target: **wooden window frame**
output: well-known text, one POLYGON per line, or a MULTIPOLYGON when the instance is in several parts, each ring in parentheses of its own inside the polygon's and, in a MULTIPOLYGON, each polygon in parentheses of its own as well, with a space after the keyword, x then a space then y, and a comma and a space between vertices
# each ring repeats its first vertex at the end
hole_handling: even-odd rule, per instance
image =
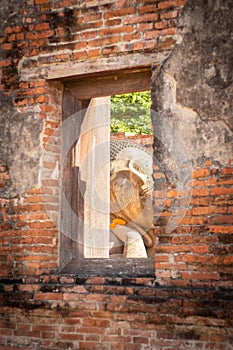
MULTIPOLYGON (((113 71, 81 75, 72 79, 65 79, 63 82, 64 86, 63 101, 63 122, 73 114, 87 107, 88 103, 92 98, 120 94, 150 90, 151 76, 152 75, 151 68, 149 66, 125 70, 113 71)), ((60 273, 79 276, 92 276, 123 277, 127 278, 134 277, 155 277, 154 257, 142 258, 86 258, 77 257, 77 247, 75 247, 75 240, 66 237, 61 230, 60 245, 60 273)), ((72 199, 75 203, 78 200, 76 196, 72 199)), ((61 218, 62 216, 62 204, 61 202, 61 218)))

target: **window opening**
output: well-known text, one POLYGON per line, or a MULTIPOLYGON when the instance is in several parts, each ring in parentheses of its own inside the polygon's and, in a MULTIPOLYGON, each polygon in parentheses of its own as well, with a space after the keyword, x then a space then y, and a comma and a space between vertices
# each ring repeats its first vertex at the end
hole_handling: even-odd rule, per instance
MULTIPOLYGON (((92 79, 82 79, 75 83, 68 83, 65 87, 63 106, 64 119, 78 112, 78 126, 75 122, 77 139, 67 154, 63 168, 63 193, 62 202, 69 202, 72 209, 68 214, 63 208, 65 206, 61 202, 61 228, 60 253, 61 268, 65 271, 73 270, 82 259, 86 260, 86 266, 92 266, 92 262, 99 264, 96 259, 102 258, 117 261, 119 266, 118 273, 124 265, 121 261, 133 257, 129 266, 134 269, 132 264, 138 259, 154 257, 152 197, 153 184, 152 171, 152 128, 150 118, 150 92, 142 87, 149 87, 151 72, 147 69, 145 70, 120 74, 94 79, 97 89, 93 89, 92 79), (126 84, 121 84, 126 77, 126 84)), ((143 263, 141 269, 135 266, 134 275, 150 274, 154 266, 143 263)), ((70 135, 63 135, 65 144, 70 135)))
POLYGON ((110 257, 145 258, 154 254, 153 249, 153 221, 152 198, 153 185, 152 172, 152 128, 150 114, 151 99, 149 90, 144 92, 136 92, 128 94, 116 95, 111 97, 111 109, 110 130, 111 134, 110 149, 110 217, 111 221, 110 228, 110 257), (146 135, 151 135, 145 139, 146 135))

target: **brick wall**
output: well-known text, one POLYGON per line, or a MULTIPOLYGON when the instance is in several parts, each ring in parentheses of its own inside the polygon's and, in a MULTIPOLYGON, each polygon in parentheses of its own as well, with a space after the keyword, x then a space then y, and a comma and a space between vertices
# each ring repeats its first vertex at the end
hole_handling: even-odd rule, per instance
MULTIPOLYGON (((163 188, 155 192, 156 200, 156 204, 162 200, 164 205, 164 210, 158 214, 156 229, 157 244, 155 248, 156 254, 156 275, 158 279, 160 275, 163 282, 167 279, 174 285, 180 284, 182 278, 182 285, 190 285, 190 283, 227 287, 232 286, 232 243, 231 239, 232 227, 231 202, 232 190, 231 186, 232 182, 232 168, 229 166, 218 170, 208 161, 206 161, 206 166, 193 171, 190 183, 186 190, 179 191, 171 188, 168 191, 164 181, 162 182, 163 188), (166 232, 165 228, 168 221, 173 217, 178 226, 170 232, 166 232), (184 206, 187 206, 188 201, 188 209, 184 211, 184 206)), ((156 182, 160 182, 164 175, 160 173, 160 169, 155 172, 156 182)))
MULTIPOLYGON (((9 155, 9 145, 4 147, 2 158, 10 168, 11 185, 7 192, 8 199, 4 199, 3 210, 8 213, 8 217, 4 216, 1 223, 2 227, 7 224, 9 230, 6 235, 10 237, 9 243, 5 248, 8 255, 14 262, 14 272, 2 265, 2 275, 12 274, 16 275, 48 273, 57 269, 57 257, 58 232, 46 213, 50 210, 55 215, 59 211, 58 204, 59 200, 58 179, 47 178, 46 169, 54 169, 59 156, 59 140, 54 146, 55 130, 61 124, 62 87, 60 83, 46 80, 42 72, 44 68, 55 69, 64 62, 82 63, 86 60, 92 62, 100 58, 116 55, 126 56, 131 53, 151 52, 160 49, 168 54, 177 39, 176 30, 177 17, 183 6, 185 1, 160 2, 152 4, 139 1, 135 3, 130 1, 102 1, 98 8, 94 2, 81 1, 77 3, 40 1, 36 2, 26 1, 26 6, 19 9, 16 17, 9 17, 2 29, 1 41, 2 49, 1 70, 1 88, 6 107, 14 111, 14 121, 10 115, 8 123, 4 121, 3 128, 9 129, 10 139, 15 139, 16 146, 11 146, 11 153, 23 153, 24 162, 20 161, 16 155, 9 155), (29 139, 35 127, 40 128, 39 132, 34 138, 41 142, 33 147, 33 156, 29 158, 27 146, 31 146, 29 139), (24 145, 19 144, 20 134, 16 128, 22 115, 22 128, 27 128, 24 145), (42 170, 38 170, 38 164, 32 164, 32 158, 38 158, 38 163, 45 159, 42 170), (25 126, 25 115, 29 115, 32 119, 25 126), (22 178, 22 167, 27 176, 22 178), (33 172, 34 178, 28 179, 33 172), (33 76, 28 75, 33 70, 33 76), (27 182, 21 185, 22 180, 27 182)), ((1 143, 10 143, 5 134, 1 143)))
POLYGON ((113 140, 128 140, 129 142, 133 142, 138 144, 142 146, 146 149, 146 151, 151 153, 153 156, 153 134, 142 134, 134 135, 129 133, 121 132, 115 132, 110 134, 110 139, 113 140))
POLYGON ((173 287, 167 287, 154 283, 154 279, 145 278, 141 279, 103 278, 98 277, 88 278, 60 277, 56 275, 51 276, 29 277, 5 281, 4 303, 8 305, 4 308, 4 319, 0 322, 2 344, 21 344, 25 350, 30 344, 33 349, 131 349, 135 350, 148 349, 211 349, 215 350, 232 349, 228 341, 231 334, 229 326, 229 321, 231 317, 231 293, 213 288, 173 287))
MULTIPOLYGON (((232 84, 227 82, 227 69, 220 71, 221 81, 215 79, 208 64, 208 56, 213 60, 208 42, 202 41, 201 23, 212 23, 219 26, 215 32, 210 24, 204 31, 208 38, 218 37, 219 52, 226 52, 220 48, 229 40, 222 41, 231 26, 225 27, 230 17, 231 2, 215 4, 190 1, 183 14, 184 0, 133 1, 129 0, 107 1, 47 0, 23 0, 16 2, 3 0, 0 13, 3 23, 0 34, 1 118, 0 211, 0 344, 4 347, 16 346, 35 349, 122 349, 147 350, 199 349, 232 350, 232 234, 233 230, 232 207, 232 153, 228 145, 232 137, 231 124, 226 118, 232 84), (154 199, 155 213, 155 261, 156 273, 153 278, 98 277, 82 276, 63 276, 58 273, 59 245, 59 195, 60 177, 50 175, 59 164, 60 136, 57 127, 61 126, 63 82, 58 76, 64 77, 80 70, 86 74, 85 64, 101 73, 100 63, 107 62, 110 71, 118 60, 134 67, 139 56, 145 60, 155 54, 159 57, 150 63, 153 69, 152 90, 153 108, 166 118, 174 107, 171 82, 161 75, 161 67, 169 55, 164 71, 177 80, 177 103, 196 111, 202 96, 218 111, 217 106, 224 105, 216 121, 215 114, 206 112, 201 125, 188 116, 188 124, 178 122, 177 115, 183 115, 184 109, 174 112, 174 118, 184 141, 188 145, 192 171, 186 186, 180 189, 170 166, 168 170, 163 161, 170 157, 161 147, 160 158, 157 151, 159 147, 156 137, 160 125, 155 125, 154 177, 155 181, 154 199), (186 40, 191 43, 196 34, 203 46, 197 56, 196 43, 185 51, 186 40), (205 64, 208 87, 200 78, 195 81, 195 75, 205 64), (201 80, 207 95, 201 92, 198 101, 194 100, 200 89, 201 80), (185 19, 177 30, 177 20, 179 16, 185 19), (189 55, 196 59, 188 68, 189 55), (180 59, 173 64, 173 54, 180 59), (183 47, 182 56, 176 50, 183 47), (172 230, 168 229, 171 222, 174 226, 172 230), (199 17, 194 15, 199 7, 199 17), (166 92, 166 98, 158 92, 166 92), (198 27, 192 27, 195 20, 198 27), (211 85, 216 94, 212 95, 211 85)), ((229 62, 221 57, 220 64, 226 68, 229 62)))

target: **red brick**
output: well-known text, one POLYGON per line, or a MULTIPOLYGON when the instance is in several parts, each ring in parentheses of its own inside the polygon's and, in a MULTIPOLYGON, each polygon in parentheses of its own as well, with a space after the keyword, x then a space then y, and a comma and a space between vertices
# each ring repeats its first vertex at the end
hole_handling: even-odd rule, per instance
MULTIPOLYGON (((141 344, 135 344, 137 343, 132 344, 128 343, 128 344, 120 342, 118 344, 118 341, 115 345, 114 342, 111 347, 111 350, 141 350, 142 348, 141 344)), ((157 349, 155 350, 159 350, 161 349, 157 349)))
POLYGON ((83 324, 84 326, 88 326, 105 327, 110 327, 110 321, 108 320, 102 319, 88 318, 83 320, 83 324))
POLYGON ((159 30, 164 29, 171 27, 175 27, 176 25, 175 21, 173 20, 162 20, 164 21, 157 22, 154 24, 154 28, 159 30))
POLYGON ((72 60, 82 60, 87 57, 87 52, 85 51, 81 51, 77 52, 74 52, 72 55, 72 60))
POLYGON ((15 336, 33 337, 37 337, 37 339, 40 335, 40 332, 35 332, 28 330, 27 329, 25 325, 21 325, 23 326, 19 326, 18 328, 14 333, 15 336))
POLYGON ((103 334, 105 333, 105 329, 104 327, 88 326, 84 326, 80 328, 79 331, 81 334, 85 333, 89 334, 87 333, 99 334, 103 334))
MULTIPOLYGON (((44 205, 42 204, 30 204, 29 212, 30 211, 34 212, 35 211, 39 211, 44 210, 44 205)), ((17 210, 16 208, 15 210, 17 210)))
POLYGON ((101 36, 109 36, 117 34, 125 33, 129 33, 133 31, 133 26, 129 25, 128 26, 124 26, 109 28, 103 29, 98 32, 98 35, 101 36))
POLYGON ((81 320, 77 318, 67 318, 64 320, 65 324, 70 325, 79 325, 81 322, 81 320))
POLYGON ((149 342, 149 339, 146 337, 140 336, 136 336, 134 337, 133 338, 133 343, 146 344, 150 343, 149 342))
MULTIPOLYGON (((32 237, 16 238, 12 239, 11 242, 13 244, 22 244, 26 245, 37 244, 39 245, 40 244, 46 245, 51 244, 53 243, 53 239, 49 237, 46 237, 41 235, 40 237, 32 237)), ((30 249, 32 249, 31 247, 30 249)))
POLYGON ((192 248, 188 245, 170 245, 157 245, 159 246, 155 246, 156 255, 158 253, 162 253, 179 252, 189 252, 191 249, 192 248))
MULTIPOLYGON (((177 18, 178 16, 178 11, 176 10, 172 10, 174 11, 168 11, 160 14, 160 18, 163 19, 177 18)), ((208 165, 207 163, 206 165, 208 165)))
POLYGON ((204 187, 216 185, 218 181, 218 179, 214 178, 209 178, 211 179, 203 180, 193 180, 190 185, 196 187, 204 187))
POLYGON ((199 178, 206 177, 210 176, 210 170, 208 169, 197 169, 199 170, 195 170, 192 175, 193 175, 193 178, 199 178))
POLYGON ((204 216, 200 217, 196 216, 194 217, 185 217, 181 219, 179 218, 175 218, 174 221, 177 222, 182 225, 198 225, 207 224, 211 221, 210 220, 208 217, 204 216))
POLYGON ((233 167, 228 167, 230 168, 225 168, 221 170, 221 173, 225 175, 232 175, 233 173, 233 167))
POLYGON ((233 188, 221 187, 213 187, 215 188, 211 188, 210 193, 210 195, 214 196, 219 195, 232 195, 233 193, 233 188))
POLYGON ((165 9, 167 8, 180 6, 184 5, 187 1, 188 0, 171 0, 173 1, 169 0, 171 1, 163 1, 158 3, 158 9, 165 9))
MULTIPOLYGON (((175 264, 169 263, 156 263, 155 265, 156 271, 157 269, 165 271, 166 270, 171 271, 172 269, 173 273, 175 271, 179 273, 180 276, 180 274, 179 270, 187 270, 187 264, 185 263, 180 262, 178 263, 176 262, 175 264)), ((142 293, 139 293, 144 295, 143 291, 142 293)), ((157 272, 156 275, 157 277, 157 272)), ((165 276, 168 277, 170 276, 165 276)))
MULTIPOLYGON (((87 48, 87 42, 80 42, 82 41, 78 42, 74 44, 73 45, 73 50, 83 50, 87 48)), ((68 57, 68 54, 67 57, 65 57, 66 62, 68 57)))
POLYGON ((35 30, 38 31, 42 31, 50 29, 50 27, 49 23, 45 22, 44 23, 40 23, 35 25, 35 30))
POLYGON ((44 81, 30 81, 29 86, 31 88, 44 86, 48 86, 48 84, 44 81))
POLYGON ((30 32, 26 34, 26 39, 29 40, 34 40, 46 38, 52 37, 54 35, 54 31, 52 30, 48 30, 40 32, 34 33, 36 32, 30 32))
POLYGON ((101 341, 99 340, 101 339, 99 335, 89 334, 91 335, 86 335, 85 338, 86 341, 95 341, 96 343, 101 341))
POLYGON ((51 332, 45 331, 43 332, 41 332, 41 338, 44 339, 55 339, 56 337, 57 336, 55 332, 51 332))
POLYGON ((102 18, 102 14, 99 12, 95 12, 97 13, 88 14, 90 15, 85 16, 85 20, 88 22, 91 22, 100 20, 102 18))
POLYGON ((118 51, 118 47, 116 45, 112 45, 112 46, 103 47, 102 50, 102 54, 105 55, 109 55, 117 52, 118 51))
POLYGON ((88 56, 88 57, 92 58, 96 57, 100 57, 101 53, 101 51, 98 47, 97 49, 89 50, 87 54, 88 56))
POLYGON ((59 336, 61 339, 66 340, 71 340, 73 343, 73 341, 82 340, 84 339, 84 336, 81 334, 76 334, 78 333, 73 334, 67 333, 60 333, 59 336))
POLYGON ((52 254, 56 253, 56 247, 52 246, 45 246, 40 245, 31 247, 27 246, 27 248, 25 245, 24 251, 25 249, 25 253, 33 253, 42 254, 46 254, 50 256, 52 256, 52 254))
POLYGON ((141 23, 145 22, 145 23, 157 21, 158 19, 158 14, 156 13, 150 13, 152 14, 147 14, 139 16, 135 15, 136 16, 131 16, 127 18, 123 21, 125 25, 126 24, 130 24, 141 23))
POLYGON ((35 270, 32 275, 39 276, 44 273, 49 273, 52 271, 50 270, 55 270, 58 268, 57 263, 57 262, 53 261, 55 262, 47 262, 35 263, 29 262, 25 263, 26 272, 25 270, 24 274, 28 275, 32 274, 32 269, 35 270))
POLYGON ((22 27, 20 26, 11 26, 13 27, 8 27, 5 29, 5 33, 7 34, 14 33, 12 32, 18 33, 22 31, 22 27))
POLYGON ((226 208, 210 206, 211 207, 196 207, 191 210, 191 214, 194 215, 203 215, 218 214, 222 214, 227 213, 228 209, 229 208, 226 208))
POLYGON ((38 284, 27 284, 25 285, 19 285, 18 288, 19 291, 38 291, 40 287, 38 284))
POLYGON ((134 14, 136 11, 136 9, 134 8, 123 8, 121 9, 109 11, 104 14, 104 18, 107 19, 118 17, 121 17, 122 16, 134 14))
POLYGON ((27 197, 27 201, 30 203, 42 202, 42 196, 40 195, 37 195, 33 196, 27 197))
POLYGON ((105 341, 113 343, 116 342, 121 342, 126 344, 131 342, 131 337, 129 336, 121 336, 118 334, 109 334, 104 336, 101 338, 105 341))
POLYGON ((232 265, 233 263, 233 255, 229 256, 224 257, 223 263, 225 264, 223 265, 229 265, 227 264, 232 265))
POLYGON ((156 12, 157 8, 157 6, 155 3, 154 5, 150 5, 142 6, 138 8, 138 11, 140 15, 143 14, 151 12, 156 12))
POLYGON ((13 49, 13 45, 10 43, 3 43, 2 46, 2 50, 4 50, 8 51, 13 49))
POLYGON ((206 197, 208 198, 201 197, 203 198, 191 198, 190 205, 199 206, 208 206, 212 204, 213 202, 213 198, 211 197, 206 197))
POLYGON ((231 215, 219 215, 214 217, 213 217, 211 221, 212 224, 233 224, 233 216, 231 215))
POLYGON ((134 51, 135 50, 142 50, 144 47, 145 46, 144 43, 140 42, 137 42, 133 44, 134 51))
POLYGON ((209 195, 209 189, 203 188, 194 188, 192 191, 192 197, 205 197, 209 195))
POLYGON ((116 0, 115 3, 116 8, 123 7, 128 7, 132 6, 132 0, 116 0))
MULTIPOLYGON (((0 326, 0 335, 5 336, 13 336, 13 330, 2 328, 0 326)), ((1 346, 0 344, 0 350, 4 350, 5 349, 1 347, 1 346)), ((6 347, 5 350, 8 350, 6 347)), ((16 350, 18 350, 17 348, 16 350)))
POLYGON ((60 27, 56 28, 56 35, 59 36, 65 36, 67 33, 67 29, 64 27, 60 27))
POLYGON ((94 31, 85 32, 81 33, 81 36, 82 40, 88 40, 93 39, 97 37, 97 30, 92 30, 94 31))
POLYGON ((64 0, 60 2, 60 7, 57 3, 56 8, 70 6, 72 5, 72 0, 64 0))
POLYGON ((64 293, 63 295, 63 299, 66 301, 79 300, 80 300, 79 294, 75 293, 64 293))
POLYGON ((167 256, 162 255, 158 254, 156 256, 156 261, 159 262, 169 262, 169 257, 167 256))
POLYGON ((54 227, 54 223, 50 221, 39 221, 35 222, 29 222, 28 224, 30 228, 35 228, 33 229, 37 228, 39 229, 52 228, 54 227))
POLYGON ((223 343, 227 342, 227 338, 225 334, 219 334, 213 333, 209 335, 210 340, 214 342, 225 342, 223 343))
POLYGON ((8 36, 8 41, 11 42, 16 40, 16 35, 14 34, 12 34, 8 36))
POLYGON ((158 279, 162 278, 161 279, 165 278, 164 279, 166 278, 170 278, 171 276, 171 275, 170 271, 161 271, 163 272, 159 271, 156 271, 156 278, 158 279))
MULTIPOLYGON (((43 112, 54 112, 55 110, 54 106, 48 105, 40 105, 40 110, 43 112)), ((58 125, 58 123, 55 123, 55 125, 58 125)))
POLYGON ((87 279, 86 283, 88 284, 101 285, 105 283, 105 278, 103 277, 94 277, 87 279))
POLYGON ((50 2, 50 0, 35 0, 35 4, 37 5, 42 4, 46 4, 50 2))
POLYGON ((192 249, 194 253, 203 254, 204 254, 208 253, 209 249, 209 246, 207 245, 199 245, 195 246, 192 246, 192 249))
POLYGON ((233 185, 233 178, 229 178, 227 179, 218 179, 218 185, 233 185))
POLYGON ((18 33, 20 34, 16 34, 16 40, 19 41, 26 39, 25 38, 25 37, 24 33, 18 33))
POLYGON ((117 36, 112 36, 103 38, 99 38, 92 40, 90 40, 88 44, 90 48, 91 47, 96 47, 114 44, 120 42, 121 40, 121 36, 119 35, 115 35, 117 36))
POLYGON ((56 165, 56 163, 44 161, 43 163, 43 167, 49 169, 55 169, 56 165))
POLYGON ((107 20, 105 23, 105 25, 109 27, 117 25, 120 25, 121 24, 121 20, 122 19, 119 18, 115 19, 107 20))
POLYGON ((232 196, 217 196, 213 197, 214 200, 216 205, 221 206, 232 206, 233 204, 233 200, 232 196))
POLYGON ((210 273, 206 272, 182 272, 182 278, 186 279, 201 280, 218 280, 219 278, 219 276, 217 272, 210 273))
POLYGON ((153 23, 140 23, 138 26, 138 32, 142 32, 149 31, 153 29, 153 23))
POLYGON ((41 103, 47 103, 51 100, 49 100, 49 96, 45 95, 40 95, 42 96, 36 97, 33 99, 31 101, 32 104, 41 103))
POLYGON ((176 190, 171 190, 167 192, 167 197, 169 197, 170 198, 179 196, 179 192, 176 190))

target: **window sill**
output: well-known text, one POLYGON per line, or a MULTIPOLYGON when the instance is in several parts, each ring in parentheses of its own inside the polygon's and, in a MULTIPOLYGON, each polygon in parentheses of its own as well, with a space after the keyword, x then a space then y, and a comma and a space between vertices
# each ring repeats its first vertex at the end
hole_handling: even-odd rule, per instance
POLYGON ((93 277, 91 276, 108 277, 121 277, 125 278, 138 277, 148 278, 149 277, 155 277, 155 258, 124 258, 114 259, 110 258, 106 259, 81 258, 74 258, 61 270, 61 274, 93 277))

